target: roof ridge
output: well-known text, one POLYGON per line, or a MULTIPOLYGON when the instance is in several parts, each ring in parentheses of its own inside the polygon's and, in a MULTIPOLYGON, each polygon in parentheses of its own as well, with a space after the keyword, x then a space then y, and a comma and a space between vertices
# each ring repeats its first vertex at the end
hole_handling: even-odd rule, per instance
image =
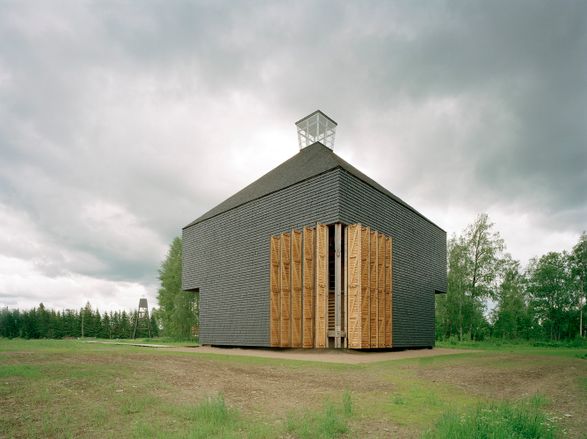
POLYGON ((185 229, 193 225, 214 217, 222 213, 232 210, 245 204, 294 185, 311 179, 324 174, 338 168, 357 178, 415 213, 438 228, 442 229, 411 206, 336 154, 329 148, 318 141, 311 145, 302 149, 296 154, 248 185, 182 228, 185 229))

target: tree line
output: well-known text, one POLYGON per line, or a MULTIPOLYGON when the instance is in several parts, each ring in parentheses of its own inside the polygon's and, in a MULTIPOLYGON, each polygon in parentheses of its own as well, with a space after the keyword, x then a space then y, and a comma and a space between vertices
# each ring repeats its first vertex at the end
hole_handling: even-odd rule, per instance
MULTIPOLYGON (((583 321, 587 310, 587 233, 583 233, 571 251, 553 252, 534 258, 524 267, 507 253, 505 243, 486 214, 482 214, 459 235, 453 235, 448 242, 448 293, 436 296, 436 335, 437 339, 479 340, 489 337, 508 339, 539 339, 566 340, 584 336, 586 331, 583 321)), ((117 338, 132 338, 138 312, 116 311, 102 314, 88 303, 81 310, 48 311, 43 304, 28 311, 0 309, 0 337, 47 338, 80 337, 117 338)), ((173 240, 159 271, 160 288, 157 297, 160 308, 150 313, 152 336, 163 335, 179 339, 193 338, 199 331, 199 293, 181 290, 182 266, 182 240, 178 237, 173 240)), ((147 337, 146 326, 138 325, 137 337, 147 337)))
POLYGON ((553 252, 532 259, 525 268, 507 253, 505 243, 486 214, 482 214, 459 235, 453 235, 448 242, 448 288, 446 294, 438 295, 436 301, 436 335, 438 339, 479 340, 489 337, 508 339, 536 339, 567 340, 585 336, 584 316, 586 311, 587 291, 587 233, 583 233, 571 251, 553 252))
MULTIPOLYGON (((11 310, 5 308, 0 311, 0 337, 34 339, 45 338, 60 339, 66 337, 90 337, 112 339, 119 339, 132 338, 138 315, 137 311, 129 313, 122 311, 100 313, 97 309, 93 310, 89 302, 79 310, 69 309, 62 311, 57 311, 50 309, 46 309, 42 303, 36 308, 22 311, 17 309, 11 310)), ((137 325, 136 338, 149 337, 147 326, 141 322, 137 325)), ((159 328, 154 314, 150 316, 151 336, 159 336, 159 328)))
MULTIPOLYGON (((35 338, 90 337, 119 339, 132 338, 138 312, 117 311, 101 314, 98 310, 94 310, 88 302, 81 310, 68 309, 63 311, 48 309, 41 303, 38 307, 28 310, 10 310, 6 308, 0 310, 0 337, 14 338, 19 337, 28 339, 35 338)), ((168 252, 159 269, 159 278, 161 285, 157 296, 159 307, 151 312, 150 321, 152 336, 162 335, 177 339, 190 339, 197 335, 199 326, 199 294, 183 291, 181 287, 182 269, 182 245, 180 237, 176 237, 172 242, 168 252)), ((138 325, 136 337, 140 338, 149 336, 145 325, 138 325)))

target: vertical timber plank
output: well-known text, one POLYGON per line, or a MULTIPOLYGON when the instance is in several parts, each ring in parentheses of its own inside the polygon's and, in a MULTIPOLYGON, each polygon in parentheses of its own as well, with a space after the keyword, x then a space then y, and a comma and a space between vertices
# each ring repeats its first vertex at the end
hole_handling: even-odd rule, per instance
POLYGON ((291 235, 291 311, 292 333, 292 347, 302 347, 302 247, 302 233, 296 230, 292 230, 291 235))
POLYGON ((317 224, 316 229, 316 308, 315 317, 316 321, 315 338, 315 348, 327 348, 327 315, 328 311, 327 307, 328 295, 328 231, 327 225, 317 224))
POLYGON ((280 239, 280 244, 281 262, 280 266, 281 278, 281 332, 280 347, 291 347, 291 327, 290 312, 291 305, 290 268, 290 253, 291 239, 289 233, 282 233, 280 239))
POLYGON ((358 223, 347 226, 349 241, 347 249, 348 283, 348 348, 357 349, 361 347, 361 318, 360 313, 361 309, 360 294, 361 290, 360 279, 361 272, 360 267, 360 244, 361 246, 360 235, 361 227, 358 223))
POLYGON ((377 313, 378 305, 377 282, 378 277, 377 274, 377 231, 370 231, 370 287, 369 285, 370 292, 370 348, 376 348, 377 346, 378 330, 377 332, 378 318, 377 313))
POLYGON ((314 239, 315 233, 313 228, 309 227, 304 227, 303 232, 303 294, 303 327, 302 331, 303 335, 303 348, 312 348, 314 345, 314 265, 315 261, 314 254, 314 239))
POLYGON ((280 281, 280 236, 272 236, 270 243, 270 310, 270 343, 272 347, 280 347, 280 281))
POLYGON ((370 262, 369 247, 370 229, 367 227, 362 227, 360 235, 360 255, 361 259, 360 268, 361 266, 360 273, 361 278, 360 283, 361 290, 360 293, 361 307, 360 311, 361 323, 361 348, 370 348, 370 311, 369 304, 370 300, 369 279, 370 262))
POLYGON ((342 320, 342 225, 338 223, 334 225, 335 237, 334 243, 335 247, 335 323, 335 348, 342 348, 341 340, 342 320))
POLYGON ((390 259, 390 303, 390 324, 391 342, 390 347, 393 347, 393 238, 390 237, 390 252, 391 256, 390 259))
POLYGON ((391 286, 391 264, 392 266, 391 238, 387 236, 385 238, 385 347, 392 347, 391 334, 391 301, 392 297, 391 286))
POLYGON ((386 280, 385 271, 385 238, 383 234, 378 234, 378 259, 377 263, 378 267, 378 347, 381 348, 385 346, 385 278, 386 280))
POLYGON ((345 225, 344 230, 344 247, 345 251, 344 264, 344 278, 343 282, 344 294, 344 326, 343 330, 345 331, 344 344, 343 346, 345 349, 349 347, 348 343, 349 325, 349 315, 348 296, 349 292, 348 273, 348 241, 349 243, 348 234, 348 229, 345 225))

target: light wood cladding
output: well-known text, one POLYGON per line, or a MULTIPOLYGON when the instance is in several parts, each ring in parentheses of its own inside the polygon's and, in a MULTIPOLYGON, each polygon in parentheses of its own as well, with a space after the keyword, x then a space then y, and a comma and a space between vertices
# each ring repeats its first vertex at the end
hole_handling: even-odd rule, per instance
POLYGON ((291 347, 291 303, 290 272, 291 268, 290 259, 290 249, 291 239, 289 233, 284 233, 281 235, 280 246, 280 252, 281 256, 280 260, 281 286, 281 328, 280 347, 291 347))
POLYGON ((302 347, 302 232, 294 230, 292 230, 291 235, 291 329, 291 347, 302 347))
POLYGON ((328 226, 317 223, 316 230, 316 264, 315 268, 316 272, 316 284, 315 323, 315 342, 314 344, 316 348, 323 348, 327 347, 327 324, 328 302, 328 226))
MULTIPOLYGON (((271 237, 270 244, 270 346, 277 347, 327 348, 329 343, 328 322, 329 293, 328 288, 328 225, 318 224, 314 227, 304 227, 301 231, 295 230, 271 237)), ((345 346, 352 349, 388 348, 393 346, 392 312, 393 300, 393 263, 392 238, 360 224, 346 225, 344 256, 344 298, 341 302, 342 327, 345 346)), ((341 336, 336 333, 329 337, 341 336)))
POLYGON ((280 273, 280 236, 272 236, 270 244, 270 259, 271 263, 270 280, 270 312, 271 316, 270 323, 270 336, 271 338, 270 343, 272 347, 280 347, 280 273))
POLYGON ((378 341, 377 347, 380 348, 385 346, 385 276, 385 238, 382 234, 378 234, 378 238, 377 242, 378 246, 378 259, 377 263, 378 267, 378 341))
POLYGON ((370 310, 370 347, 375 349, 378 345, 378 334, 377 330, 378 324, 378 305, 377 282, 378 277, 377 274, 377 258, 378 254, 377 237, 378 233, 375 231, 370 231, 369 254, 370 252, 369 265, 370 263, 369 280, 370 310))
POLYGON ((347 340, 349 348, 361 348, 361 247, 361 227, 357 224, 347 226, 348 238, 347 258, 348 276, 348 329, 347 340))
POLYGON ((360 250, 361 258, 360 270, 361 274, 360 280, 361 302, 361 348, 370 348, 370 299, 369 280, 370 258, 369 246, 370 236, 370 229, 367 227, 361 227, 361 246, 360 250))
POLYGON ((303 316, 302 320, 303 344, 303 348, 312 348, 314 345, 314 240, 315 232, 313 228, 309 227, 304 227, 303 232, 303 257, 302 264, 303 280, 302 284, 303 288, 302 296, 303 300, 303 316))
POLYGON ((385 287, 384 291, 385 297, 385 347, 392 347, 392 341, 391 337, 392 331, 392 281, 392 241, 391 237, 385 236, 385 287))

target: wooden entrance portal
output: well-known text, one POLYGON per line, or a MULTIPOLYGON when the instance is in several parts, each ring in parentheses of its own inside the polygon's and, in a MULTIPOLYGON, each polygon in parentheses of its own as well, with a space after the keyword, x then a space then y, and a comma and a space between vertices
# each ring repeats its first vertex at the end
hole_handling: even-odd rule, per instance
POLYGON ((327 225, 318 225, 272 236, 270 242, 270 341, 272 347, 315 348, 342 347, 357 349, 392 348, 392 238, 356 223, 348 226, 339 224, 327 225))

